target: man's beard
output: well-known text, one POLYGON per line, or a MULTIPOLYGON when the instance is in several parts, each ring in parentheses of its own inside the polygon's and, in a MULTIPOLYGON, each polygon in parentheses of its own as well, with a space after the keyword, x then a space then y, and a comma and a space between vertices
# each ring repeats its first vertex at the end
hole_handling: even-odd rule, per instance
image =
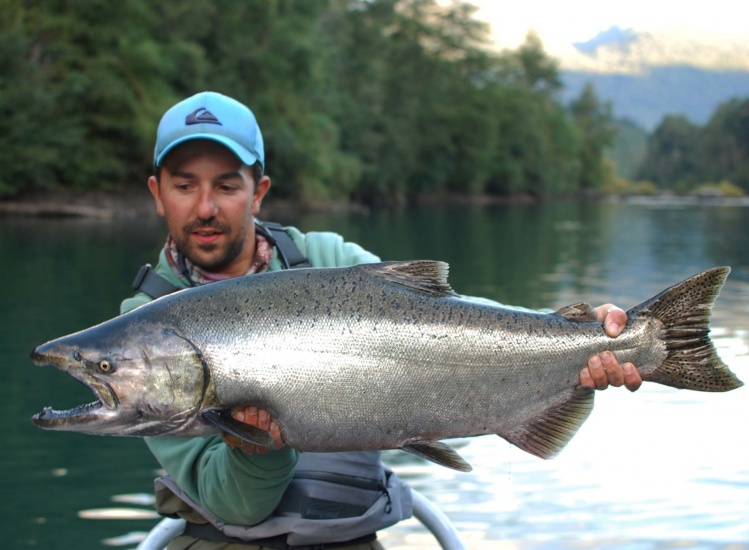
POLYGON ((241 254, 244 247, 247 234, 246 228, 242 227, 233 238, 229 239, 223 251, 217 256, 205 256, 220 248, 220 244, 202 244, 191 242, 190 237, 194 231, 204 229, 212 229, 220 232, 224 235, 231 235, 231 230, 229 226, 216 221, 210 221, 196 220, 183 227, 180 238, 174 238, 177 249, 181 251, 187 260, 207 272, 216 272, 230 263, 241 254))

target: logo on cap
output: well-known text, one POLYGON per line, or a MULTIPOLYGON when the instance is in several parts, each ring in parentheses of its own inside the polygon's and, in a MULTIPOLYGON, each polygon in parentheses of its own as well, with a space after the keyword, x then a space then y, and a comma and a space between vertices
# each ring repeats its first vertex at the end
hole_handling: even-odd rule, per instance
POLYGON ((209 111, 204 107, 200 107, 186 117, 185 122, 186 125, 202 124, 204 123, 222 125, 222 123, 209 111))

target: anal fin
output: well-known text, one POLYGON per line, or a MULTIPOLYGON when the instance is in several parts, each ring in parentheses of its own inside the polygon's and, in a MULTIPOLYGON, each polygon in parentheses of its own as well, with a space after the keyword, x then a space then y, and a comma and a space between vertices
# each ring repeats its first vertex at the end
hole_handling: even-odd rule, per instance
POLYGON ((203 419, 216 426, 223 431, 228 433, 248 442, 265 447, 273 447, 274 443, 273 439, 269 432, 248 424, 235 420, 231 415, 230 411, 224 410, 213 409, 204 411, 201 415, 203 419))
POLYGON ((463 472, 470 472, 472 468, 457 452, 448 445, 439 441, 417 441, 401 447, 401 449, 414 455, 448 468, 463 472))
POLYGON ((577 386, 571 398, 561 404, 546 410, 529 421, 507 433, 498 433, 499 436, 529 453, 544 459, 552 458, 561 451, 574 436, 592 411, 594 402, 594 389, 586 386, 577 386))

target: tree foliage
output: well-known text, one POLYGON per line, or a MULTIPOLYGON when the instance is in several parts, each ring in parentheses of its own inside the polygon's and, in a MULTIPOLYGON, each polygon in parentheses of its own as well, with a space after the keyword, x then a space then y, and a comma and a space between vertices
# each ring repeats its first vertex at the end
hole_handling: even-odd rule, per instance
POLYGON ((718 105, 706 126, 695 125, 682 116, 667 116, 649 138, 647 153, 639 171, 639 177, 656 183, 660 188, 684 192, 694 190, 700 183, 728 181, 749 192, 749 99, 736 99, 718 105))
POLYGON ((591 83, 584 87, 579 98, 573 101, 570 108, 572 116, 581 134, 580 145, 580 159, 581 165, 580 184, 583 189, 595 189, 604 178, 604 150, 613 143, 615 133, 610 104, 600 102, 591 83))
POLYGON ((684 116, 667 116, 650 137, 648 147, 648 152, 641 169, 640 177, 655 183, 662 189, 685 190, 699 182, 700 174, 700 166, 699 127, 691 123, 684 116))
POLYGON ((76 190, 122 188, 142 184, 151 169, 153 140, 160 115, 178 100, 206 89, 228 94, 249 105, 258 117, 266 139, 267 163, 275 194, 308 201, 352 198, 364 201, 404 200, 423 193, 561 194, 599 186, 602 151, 610 139, 608 109, 598 103, 591 88, 573 104, 571 115, 555 98, 561 86, 556 62, 547 56, 539 39, 532 34, 515 52, 489 53, 487 26, 474 18, 475 8, 457 0, 447 4, 433 0, 169 0, 163 2, 84 0, 0 0, 0 131, 4 141, 0 151, 0 197, 59 187, 76 190))
POLYGON ((701 142, 704 180, 717 182, 723 180, 728 180, 741 187, 745 191, 749 191, 749 98, 741 100, 734 99, 718 106, 708 123, 701 131, 701 142))

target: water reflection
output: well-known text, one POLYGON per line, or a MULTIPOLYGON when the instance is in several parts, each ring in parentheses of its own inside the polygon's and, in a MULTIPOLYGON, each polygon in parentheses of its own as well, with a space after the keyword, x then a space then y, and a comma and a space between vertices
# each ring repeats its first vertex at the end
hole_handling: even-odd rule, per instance
MULTIPOLYGON (((652 386, 634 394, 610 390, 599 395, 592 416, 560 457, 548 462, 536 459, 492 436, 459 442, 460 451, 474 467, 472 474, 458 474, 393 451, 390 462, 418 489, 440 505, 461 530, 472 549, 497 548, 739 548, 749 539, 749 529, 744 518, 749 509, 749 470, 744 455, 748 437, 742 423, 747 416, 747 387, 719 396, 652 386)), ((9 498, 0 500, 0 515, 8 547, 97 548, 106 540, 125 544, 154 524, 153 520, 83 520, 77 511, 129 506, 150 510, 145 502, 112 501, 112 495, 150 494, 158 466, 139 439, 100 438, 68 433, 42 432, 31 425, 28 418, 46 404, 61 408, 90 400, 90 393, 56 372, 31 366, 27 352, 41 341, 91 325, 114 315, 139 265, 154 261, 165 236, 160 224, 149 220, 105 223, 72 220, 34 221, 0 220, 0 261, 7 270, 0 311, 0 357, 6 377, 0 389, 4 412, 0 419, 6 449, 0 456, 0 488, 9 498)), ((555 308, 584 299, 596 304, 611 301, 629 308, 678 281, 714 265, 732 265, 733 271, 716 305, 712 331, 720 353, 741 379, 749 380, 749 251, 744 238, 749 228, 749 208, 728 206, 591 203, 450 208, 446 207, 374 213, 370 216, 306 216, 292 221, 303 229, 333 229, 388 259, 431 258, 451 262, 451 284, 460 292, 525 306, 555 308)), ((385 532, 387 547, 436 548, 436 544, 411 521, 385 532)))

